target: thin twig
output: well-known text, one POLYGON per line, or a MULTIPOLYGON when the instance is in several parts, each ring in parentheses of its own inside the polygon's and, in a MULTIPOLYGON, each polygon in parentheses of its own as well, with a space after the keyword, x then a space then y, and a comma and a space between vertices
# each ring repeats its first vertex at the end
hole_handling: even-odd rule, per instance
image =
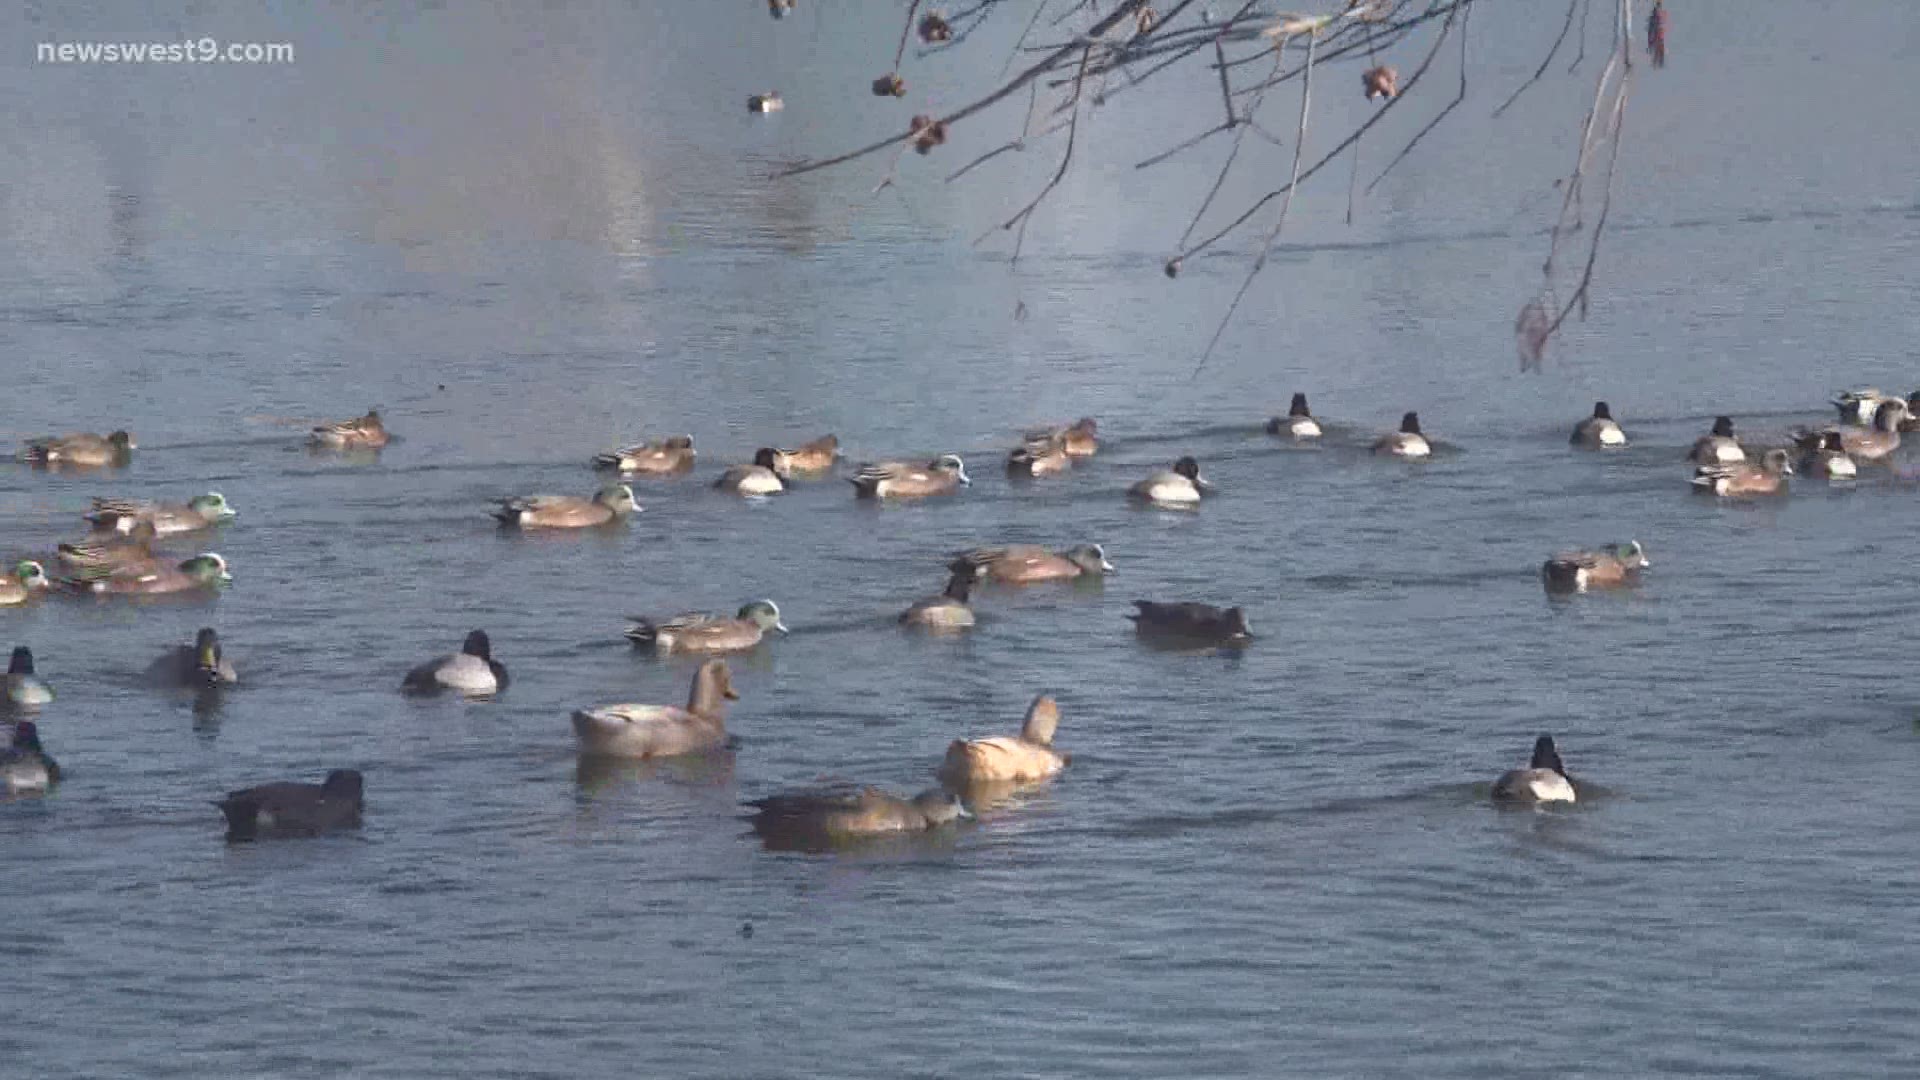
POLYGON ((1469 38, 1468 29, 1471 13, 1471 0, 1468 1, 1462 10, 1461 33, 1460 80, 1457 95, 1414 136, 1367 187, 1366 193, 1371 195, 1374 189, 1403 159, 1407 157, 1425 136, 1433 130, 1456 108, 1465 100, 1467 93, 1467 47, 1469 38))
MULTIPOLYGON (((1038 194, 1015 215, 999 226, 1000 230, 1011 229, 1018 223, 1015 246, 1009 264, 1016 266, 1024 244, 1024 237, 1033 213, 1046 196, 1056 188, 1064 177, 1071 163, 1077 139, 1077 124, 1082 110, 1076 107, 1069 122, 1066 144, 1058 169, 1038 194)), ((1094 47, 1089 45, 1083 50, 1081 68, 1083 74, 1094 47)), ((1073 94, 1077 104, 1083 87, 1077 83, 1073 94)))
POLYGON ((1587 41, 1587 18, 1591 0, 1581 0, 1580 19, 1577 38, 1579 45, 1577 55, 1567 69, 1567 74, 1571 75, 1575 72, 1585 57, 1587 41))
POLYGON ((1558 35, 1536 71, 1503 102, 1491 115, 1495 118, 1500 117, 1526 90, 1539 81, 1551 64, 1567 35, 1572 24, 1575 8, 1584 0, 1570 0, 1565 19, 1558 35))
MULTIPOLYGON (((1246 130, 1256 128, 1251 119, 1264 99, 1264 91, 1250 103, 1246 121, 1235 136, 1231 150, 1203 201, 1195 212, 1181 237, 1177 247, 1184 248, 1188 241, 1221 190, 1243 144, 1246 130)), ((1281 59, 1276 49, 1275 64, 1279 64, 1281 59)), ((1296 144, 1296 157, 1299 148, 1296 144)))
POLYGON ((914 25, 914 18, 917 13, 921 0, 912 0, 901 33, 894 61, 890 70, 898 73, 905 49, 914 25))

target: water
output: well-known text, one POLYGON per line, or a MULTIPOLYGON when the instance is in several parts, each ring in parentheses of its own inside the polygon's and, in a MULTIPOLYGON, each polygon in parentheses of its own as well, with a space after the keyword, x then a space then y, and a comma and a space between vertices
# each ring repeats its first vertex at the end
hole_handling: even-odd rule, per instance
MULTIPOLYGON (((928 100, 949 108, 999 68, 1008 39, 907 65, 908 102, 866 98, 897 33, 894 5, 811 5, 777 25, 757 5, 386 8, 324 14, 33 8, 11 21, 0 171, 7 436, 128 426, 144 447, 123 474, 78 477, 0 470, 0 550, 37 551, 73 533, 90 494, 227 494, 243 516, 215 538, 238 582, 210 606, 45 605, 0 616, 60 694, 41 727, 71 777, 54 798, 0 806, 0 875, 18 1003, 0 1041, 0 1072, 15 1076, 1102 1075, 1894 1075, 1914 1072, 1915 696, 1908 688, 1920 513, 1912 483, 1878 470, 1848 491, 1801 481, 1787 500, 1727 507, 1689 495, 1680 454, 1718 411, 1757 435, 1818 418, 1838 387, 1913 388, 1920 148, 1883 130, 1920 103, 1897 69, 1917 24, 1902 4, 1686 5, 1672 28, 1672 66, 1639 79, 1594 309, 1534 377, 1516 373, 1509 325, 1531 289, 1595 60, 1487 121, 1558 27, 1502 4, 1475 13, 1470 101, 1345 224, 1340 170, 1294 205, 1290 238, 1204 374, 1188 379, 1247 249, 1158 274, 1224 146, 1142 173, 1131 165, 1208 121, 1205 78, 1170 85, 1168 100, 1092 113, 1081 165, 1036 222, 1017 274, 981 235, 1018 208, 1054 166, 1041 149, 943 184, 1019 120, 977 121, 872 198, 884 161, 768 184, 777 163, 864 142, 928 100), (763 852, 742 826, 741 801, 823 778, 922 788, 950 738, 1011 731, 1038 690, 1059 695, 1066 776, 952 835, 829 858, 763 852), (718 760, 579 774, 565 717, 582 704, 683 699, 691 665, 638 658, 621 639, 622 615, 732 606, 774 596, 796 632, 736 664, 735 752, 718 760), (748 506, 705 489, 723 464, 832 429, 855 458, 961 451, 978 479, 960 498, 914 506, 858 506, 838 479, 748 506), (1105 588, 989 592, 970 637, 912 640, 890 623, 960 546, 1101 541, 1121 571, 1105 588), (646 512, 611 536, 503 537, 484 513, 503 494, 592 489, 586 458, 625 439, 683 431, 702 451, 692 479, 637 484, 646 512), (368 822, 358 837, 228 848, 209 800, 232 787, 350 765, 367 772, 368 822), (150 32, 296 43, 292 68, 52 68, 30 64, 30 43, 150 32), (1143 649, 1122 617, 1134 596, 1244 603, 1260 640, 1239 656, 1143 649), (1572 811, 1496 814, 1484 788, 1546 730, 1597 794, 1572 811), (1655 563, 1639 590, 1549 603, 1534 574, 1554 549, 1639 538, 1655 563), (1094 414, 1108 449, 1063 481, 1011 488, 996 463, 1023 425, 1094 414), (213 623, 245 680, 215 711, 136 685, 147 660, 213 623), (400 676, 486 627, 515 684, 489 703, 402 700, 400 676), (1129 509, 1119 491, 1180 452, 1196 454, 1223 494, 1193 515, 1129 509), (374 403, 403 438, 371 465, 308 456, 296 421, 355 415, 374 403), (1375 461, 1357 448, 1412 407, 1450 450, 1424 466, 1375 461), (1299 388, 1338 426, 1325 450, 1291 451, 1258 429, 1299 388), (1636 442, 1607 457, 1569 452, 1565 432, 1604 396, 1636 442), (749 119, 740 99, 777 86, 789 110, 749 119)), ((1428 115, 1411 111, 1365 146, 1361 184, 1428 115)), ((1328 90, 1327 132, 1363 104, 1328 90)))

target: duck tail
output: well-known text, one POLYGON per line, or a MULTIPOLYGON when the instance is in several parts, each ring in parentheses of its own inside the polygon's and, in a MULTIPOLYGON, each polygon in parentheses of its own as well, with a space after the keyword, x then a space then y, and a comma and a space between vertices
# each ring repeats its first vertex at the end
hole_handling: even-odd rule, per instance
POLYGON ((633 624, 624 632, 624 636, 636 646, 647 647, 655 647, 658 642, 658 625, 647 617, 628 617, 633 624))
POLYGON ((591 466, 597 470, 619 470, 621 463, 620 454, 613 452, 605 452, 595 455, 591 460, 591 466))

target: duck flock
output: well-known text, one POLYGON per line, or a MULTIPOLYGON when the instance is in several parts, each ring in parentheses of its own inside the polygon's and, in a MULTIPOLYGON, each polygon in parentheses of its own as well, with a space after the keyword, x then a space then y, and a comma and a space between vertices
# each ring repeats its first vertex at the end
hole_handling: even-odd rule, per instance
MULTIPOLYGON (((829 786, 780 793, 747 804, 753 825, 770 846, 826 851, 869 837, 924 832, 972 815, 970 809, 1058 775, 1072 759, 1053 745, 1059 706, 1043 693, 1034 698, 1016 734, 952 742, 936 771, 941 784, 909 798, 877 787, 829 786)), ((91 531, 49 553, 17 558, 0 578, 0 608, 17 608, 62 596, 104 602, 207 596, 233 579, 219 553, 167 554, 156 543, 216 530, 238 516, 224 496, 210 491, 181 504, 98 497, 86 517, 91 531)), ((571 721, 580 754, 587 758, 652 759, 712 751, 727 745, 726 706, 738 697, 724 655, 752 650, 787 629, 773 600, 756 600, 733 612, 633 618, 625 636, 638 648, 657 654, 702 657, 684 705, 620 703, 576 710, 571 721)), ((1689 450, 1694 491, 1717 498, 1777 498, 1795 473, 1840 484, 1854 479, 1862 466, 1885 463, 1920 420, 1920 391, 1904 399, 1863 388, 1836 396, 1837 423, 1794 433, 1786 446, 1744 445, 1724 415, 1689 450)), ((492 511, 501 528, 544 531, 611 527, 641 509, 626 477, 676 478, 693 472, 697 457, 691 436, 676 436, 601 453, 590 466, 617 476, 589 495, 533 494, 502 499, 492 511)), ((983 581, 1015 586, 1101 577, 1115 569, 1099 544, 1056 551, 1030 546, 962 551, 950 558, 945 590, 910 605, 897 620, 910 632, 963 633, 974 625, 971 591, 983 581)), ((280 781, 228 793, 218 801, 231 841, 315 835, 360 826, 364 778, 354 769, 335 769, 317 783, 280 781)), ((12 651, 0 715, 11 728, 10 745, 0 753, 0 795, 42 795, 61 781, 61 769, 43 743, 38 716, 55 698, 35 672, 32 650, 23 644, 12 651)), ((1137 600, 1131 618, 1139 635, 1176 647, 1209 650, 1243 648, 1253 637, 1242 609, 1187 601, 1137 600)), ((794 484, 827 479, 840 468, 839 441, 829 435, 793 449, 762 447, 750 463, 726 467, 712 487, 745 498, 774 497, 794 484)), ((857 499, 898 500, 951 496, 973 483, 958 454, 861 464, 847 478, 857 499)), ((506 688, 510 678, 484 630, 473 630, 456 653, 415 665, 398 683, 402 693, 487 696, 506 688)), ((1632 585, 1651 563, 1639 541, 1552 554, 1541 567, 1542 583, 1554 595, 1632 585)), ((1009 478, 1037 482, 1066 472, 1099 452, 1098 424, 1090 418, 1028 433, 1005 459, 1009 478)), ((212 693, 240 679, 214 628, 202 628, 193 643, 171 647, 145 669, 148 682, 212 693)), ((1523 806, 1575 802, 1579 794, 1550 735, 1541 735, 1527 764, 1497 777, 1490 790, 1495 803, 1523 806)), ((106 471, 127 465, 137 447, 129 432, 32 439, 19 459, 40 469, 106 471)), ((1193 457, 1183 457, 1126 488, 1125 498, 1158 507, 1196 510, 1213 490, 1193 457)), ((377 410, 314 428, 308 442, 320 452, 378 452, 391 438, 377 410)), ((1627 447, 1629 438, 1604 401, 1570 435, 1572 446, 1601 452, 1627 447)), ((1370 444, 1376 454, 1418 461, 1434 453, 1416 412, 1407 412, 1398 427, 1370 444)), ((1306 443, 1325 437, 1303 394, 1294 394, 1288 413, 1266 423, 1272 437, 1306 443)))

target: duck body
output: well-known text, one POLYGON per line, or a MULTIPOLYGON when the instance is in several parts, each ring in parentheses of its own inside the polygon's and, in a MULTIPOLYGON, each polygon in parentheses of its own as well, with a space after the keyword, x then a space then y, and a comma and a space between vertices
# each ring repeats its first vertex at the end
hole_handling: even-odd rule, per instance
POLYGON ((0 792, 15 794, 47 791, 60 780, 61 773, 58 765, 42 746, 36 724, 31 721, 21 721, 14 726, 10 745, 0 753, 0 792))
POLYGON ((1737 497, 1781 494, 1787 490, 1786 478, 1793 470, 1785 450, 1776 449, 1765 452, 1760 464, 1745 463, 1701 465, 1691 481, 1695 491, 1722 497, 1737 497))
POLYGON ((685 472, 693 467, 697 456, 691 436, 676 436, 653 442, 633 445, 598 455, 591 462, 596 469, 613 470, 628 474, 669 475, 685 472))
POLYGON ((1317 439, 1323 436, 1322 426, 1311 414, 1305 393, 1295 393, 1287 415, 1283 417, 1275 416, 1268 421, 1266 431, 1270 434, 1287 436, 1297 441, 1317 439))
POLYGON ((941 781, 955 787, 1002 782, 1023 783, 1047 779, 1061 772, 1070 762, 1070 755, 1057 751, 1052 744, 1058 721, 1058 707, 1052 696, 1041 694, 1031 703, 1020 734, 972 740, 955 740, 949 747, 939 771, 941 781))
POLYGON ((201 689, 235 684, 238 680, 236 668, 224 654, 217 632, 210 628, 203 628, 197 633, 195 644, 174 646, 163 653, 147 667, 145 675, 148 682, 155 685, 201 689))
POLYGON ((1796 471, 1807 476, 1835 481, 1844 481, 1857 479, 1858 466, 1845 450, 1844 443, 1838 431, 1830 431, 1814 432, 1802 439, 1803 453, 1796 465, 1796 471))
POLYGON ((1056 553, 1036 545, 1020 545, 996 549, 975 549, 960 553, 949 564, 950 569, 958 570, 963 564, 972 568, 979 579, 1008 584, 1019 584, 1102 576, 1115 570, 1099 544, 1087 544, 1056 553))
POLYGON ((1884 402, 1896 399, 1874 387, 1850 389, 1831 399, 1838 412, 1840 423, 1860 426, 1871 426, 1879 407, 1884 402))
POLYGON ((1042 443, 1057 443, 1065 455, 1071 458, 1093 457, 1098 451, 1098 423, 1093 417, 1084 417, 1071 424, 1030 429, 1025 433, 1024 440, 1027 444, 1042 443))
POLYGON ((1895 398, 1880 402, 1876 409, 1872 426, 1864 428, 1846 427, 1839 432, 1841 446, 1849 456, 1857 461, 1878 461, 1888 457, 1901 445, 1901 428, 1909 413, 1906 401, 1895 398))
POLYGON ((1136 612, 1127 616, 1134 621, 1139 634, 1201 643, 1236 644, 1250 640, 1252 636, 1242 609, 1238 606, 1227 608, 1196 602, 1162 602, 1135 600, 1136 612))
POLYGON ((741 651, 756 647, 769 631, 787 633, 776 604, 771 600, 761 600, 745 605, 731 618, 701 613, 689 613, 658 621, 642 616, 630 617, 633 624, 624 634, 634 645, 661 653, 717 653, 741 651))
POLYGON ((961 458, 954 454, 946 454, 931 462, 917 465, 905 462, 866 463, 850 480, 858 497, 871 499, 916 498, 951 494, 971 483, 961 458))
POLYGON ((1542 735, 1537 741, 1528 767, 1504 772, 1493 784, 1491 795, 1495 803, 1528 804, 1561 802, 1572 803, 1577 802, 1577 793, 1565 770, 1551 736, 1542 735))
POLYGON ((319 448, 340 450, 377 449, 388 445, 390 437, 377 410, 371 408, 365 415, 351 420, 322 424, 311 429, 309 444, 319 448))
POLYGON ((777 91, 764 94, 750 96, 748 100, 748 108, 751 113, 767 113, 784 110, 784 101, 777 91))
POLYGON ((231 842, 246 842, 260 839, 308 837, 360 827, 363 809, 363 777, 356 770, 342 769, 330 772, 322 783, 274 782, 234 791, 215 803, 227 820, 227 839, 231 842))
POLYGON ((20 646, 13 649, 5 681, 5 708, 26 710, 36 709, 51 702, 54 697, 52 689, 36 675, 33 653, 27 646, 20 646))
POLYGON ((61 583, 74 590, 104 596, 168 596, 199 592, 213 592, 231 583, 232 578, 226 560, 217 553, 207 552, 173 565, 167 565, 158 561, 120 566, 109 569, 85 568, 61 583))
POLYGON ((1422 432, 1417 412, 1409 412, 1404 415, 1400 428, 1377 439, 1371 448, 1373 453, 1412 459, 1428 458, 1432 452, 1431 444, 1422 432))
POLYGON ((1212 485, 1202 477, 1197 461, 1192 456, 1183 456, 1168 469, 1155 471, 1128 489, 1128 496, 1132 501, 1152 503, 1159 506, 1187 508, 1197 506, 1205 496, 1213 491, 1212 485))
POLYGON ((779 466, 776 471, 785 474, 798 473, 818 473, 831 470, 839 456, 839 444, 836 435, 829 434, 791 449, 777 448, 775 452, 779 466))
POLYGON ((1638 541, 1609 545, 1593 551, 1575 551, 1559 553, 1546 561, 1542 568, 1543 581, 1549 590, 1560 592, 1585 592, 1592 588, 1618 587, 1637 581, 1641 571, 1651 565, 1638 541))
POLYGON ((1627 444, 1627 439, 1622 427, 1612 418, 1608 402, 1596 402, 1592 415, 1577 424, 1570 438, 1570 444, 1595 449, 1624 448, 1627 444))
POLYGON ((1746 461, 1746 454, 1735 437, 1731 418, 1723 415, 1716 418, 1710 433, 1695 441, 1688 455, 1688 460, 1700 464, 1734 464, 1746 461))
POLYGON ((234 519, 238 514, 219 492, 210 492, 183 503, 152 502, 102 498, 95 498, 87 518, 98 530, 129 535, 143 522, 149 524, 156 536, 183 534, 204 530, 234 519))
POLYGON ((51 583, 42 563, 35 560, 21 560, 13 569, 11 573, 0 575, 0 607, 13 607, 25 605, 46 594, 51 583))
POLYGON ((488 695, 505 688, 510 683, 507 669, 491 657, 490 637, 483 631, 476 629, 467 635, 460 653, 435 658, 418 665, 409 671, 403 679, 402 690, 415 694, 428 694, 449 690, 469 695, 488 695))
POLYGON ((62 436, 37 438, 27 442, 21 457, 30 463, 43 466, 109 467, 124 466, 130 461, 131 452, 138 447, 128 432, 120 430, 105 436, 89 433, 79 433, 62 436))
POLYGON ((587 528, 611 524, 640 509, 631 488, 623 484, 614 484, 603 488, 590 498, 560 495, 534 495, 504 499, 492 513, 503 526, 524 528, 587 528))
POLYGON ((785 491, 785 485, 781 476, 777 452, 771 448, 760 448, 752 464, 731 466, 713 485, 716 489, 745 497, 775 495, 785 491))
POLYGON ((936 788, 908 799, 876 787, 831 786, 777 794, 750 802, 753 830, 771 845, 805 847, 892 835, 923 833, 969 816, 958 799, 936 788))
POLYGON ((1034 478, 1061 474, 1070 470, 1072 458, 1066 451, 1064 443, 1056 439, 1047 439, 1028 442, 1012 451, 1008 457, 1006 467, 1009 476, 1017 478, 1034 478))
POLYGON ((636 759, 673 756, 722 747, 726 741, 725 701, 738 699, 725 661, 714 659, 704 662, 694 675, 687 706, 639 704, 619 704, 575 711, 571 717, 581 754, 636 759))
POLYGON ((969 603, 970 593, 978 578, 978 569, 969 564, 960 563, 954 566, 946 588, 942 594, 915 602, 898 618, 900 623, 907 626, 936 631, 949 631, 969 628, 975 625, 976 619, 969 603))
POLYGON ((166 561, 156 553, 152 545, 157 533, 152 522, 141 520, 125 532, 107 531, 97 532, 80 541, 58 545, 55 555, 57 562, 79 570, 112 571, 133 570, 164 565, 166 561))

